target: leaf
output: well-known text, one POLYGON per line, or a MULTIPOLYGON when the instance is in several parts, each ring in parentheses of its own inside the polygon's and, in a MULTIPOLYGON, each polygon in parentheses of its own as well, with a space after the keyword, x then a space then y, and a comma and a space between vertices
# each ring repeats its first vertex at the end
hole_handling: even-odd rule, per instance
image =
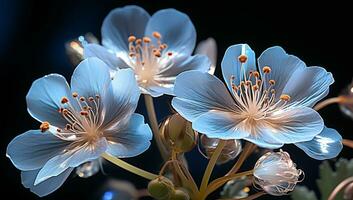
POLYGON ((314 192, 314 191, 309 190, 306 186, 297 186, 293 192, 291 194, 291 198, 294 200, 318 200, 314 192))
MULTIPOLYGON (((335 164, 335 170, 333 170, 327 161, 325 161, 321 164, 319 168, 320 172, 320 177, 317 181, 317 184, 319 188, 321 195, 321 199, 328 199, 329 195, 338 184, 345 179, 351 176, 353 176, 353 160, 352 158, 349 162, 347 159, 339 159, 335 164)), ((343 194, 342 192, 337 195, 336 200, 343 200, 343 194)))

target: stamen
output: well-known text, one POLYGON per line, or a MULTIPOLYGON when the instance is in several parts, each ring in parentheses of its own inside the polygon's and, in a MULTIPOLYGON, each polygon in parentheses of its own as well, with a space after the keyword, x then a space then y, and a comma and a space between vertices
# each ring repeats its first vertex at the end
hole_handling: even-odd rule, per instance
POLYGON ((135 43, 138 45, 139 45, 143 42, 142 41, 141 39, 137 39, 135 43))
POLYGON ((269 84, 274 85, 275 85, 275 80, 271 79, 270 81, 269 79, 269 84))
POLYGON ((255 71, 253 73, 254 77, 259 78, 260 76, 259 72, 255 71))
POLYGON ((85 102, 85 98, 84 97, 80 97, 79 100, 83 102, 84 100, 85 102))
POLYGON ((289 101, 290 100, 290 96, 286 94, 282 94, 280 97, 281 100, 285 101, 289 101))
POLYGON ((161 39, 161 34, 158 32, 153 32, 153 36, 158 39, 161 39))
POLYGON ((94 98, 93 97, 89 97, 88 99, 90 102, 94 101, 94 98))
POLYGON ((265 66, 263 67, 263 71, 266 75, 267 74, 271 72, 271 68, 269 66, 265 66))
POLYGON ((64 104, 68 103, 69 99, 66 97, 62 97, 61 102, 63 104, 64 104))
POLYGON ((86 111, 80 111, 80 114, 83 116, 88 116, 88 112, 86 111))
POLYGON ((240 55, 238 58, 238 59, 241 63, 245 63, 247 60, 247 56, 245 55, 240 55))
POLYGON ((45 121, 41 123, 43 124, 40 125, 40 128, 41 132, 45 132, 45 131, 49 130, 50 125, 49 122, 45 121))
POLYGON ((172 56, 173 53, 172 52, 168 52, 167 54, 168 56, 172 56))
POLYGON ((146 43, 150 43, 151 41, 152 40, 148 37, 143 37, 143 42, 146 43))
POLYGON ((130 42, 134 42, 136 39, 136 37, 132 35, 130 36, 129 36, 128 40, 129 44, 130 42))
POLYGON ((73 92, 72 95, 74 98, 78 97, 78 93, 77 92, 73 92))

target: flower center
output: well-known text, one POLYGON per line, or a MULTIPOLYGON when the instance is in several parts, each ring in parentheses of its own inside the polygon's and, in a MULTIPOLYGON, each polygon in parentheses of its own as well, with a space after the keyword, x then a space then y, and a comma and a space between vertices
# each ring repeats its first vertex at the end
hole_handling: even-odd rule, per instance
MULTIPOLYGON (((57 136, 64 140, 82 140, 90 142, 96 141, 100 136, 102 134, 99 130, 100 116, 99 117, 100 102, 100 98, 99 94, 94 97, 87 97, 87 99, 75 92, 72 95, 72 96, 76 102, 72 102, 71 103, 67 97, 62 97, 61 102, 62 107, 58 111, 67 122, 66 127, 58 127, 57 132, 57 136), (75 107, 73 104, 75 103, 75 107)), ((49 122, 43 122, 39 129, 43 132, 49 129, 49 122)))
POLYGON ((138 39, 132 35, 128 38, 129 46, 129 50, 130 64, 134 67, 136 78, 140 84, 145 85, 150 84, 154 77, 162 68, 173 64, 170 61, 170 56, 172 56, 172 52, 166 52, 167 44, 161 42, 162 37, 160 33, 156 32, 153 32, 153 36, 156 40, 156 42, 152 42, 151 38, 147 37, 143 37, 142 39, 138 39))
POLYGON ((276 81, 272 79, 269 79, 268 74, 270 74, 272 69, 268 66, 262 67, 263 74, 261 78, 259 71, 250 71, 247 75, 243 66, 247 59, 246 55, 242 55, 238 57, 238 60, 241 64, 241 72, 243 69, 244 73, 239 75, 240 81, 242 75, 245 78, 237 86, 235 83, 235 77, 231 75, 232 90, 237 106, 243 116, 250 121, 259 120, 263 119, 269 114, 284 108, 288 104, 286 103, 290 100, 290 96, 286 94, 281 94, 279 99, 276 98, 276 92, 273 86, 275 85, 276 81))

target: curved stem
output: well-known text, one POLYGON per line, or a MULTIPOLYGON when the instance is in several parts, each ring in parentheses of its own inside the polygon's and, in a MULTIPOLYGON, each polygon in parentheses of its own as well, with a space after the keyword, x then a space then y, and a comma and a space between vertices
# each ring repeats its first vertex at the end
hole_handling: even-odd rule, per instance
POLYGON ((253 143, 247 142, 239 158, 236 163, 232 168, 226 175, 227 176, 236 173, 240 168, 247 157, 254 151, 256 147, 253 143))
POLYGON ((353 140, 345 139, 343 139, 342 142, 345 146, 352 148, 353 148, 353 140))
POLYGON ((214 167, 224 147, 226 143, 226 141, 224 140, 220 140, 214 152, 211 157, 207 166, 203 177, 202 180, 200 188, 200 199, 206 198, 202 196, 205 194, 208 182, 214 167))
POLYGON ((177 153, 174 151, 172 151, 172 156, 173 166, 179 176, 182 180, 182 183, 186 185, 191 190, 193 194, 192 196, 194 196, 198 195, 199 192, 195 182, 194 182, 193 178, 188 175, 190 174, 185 174, 182 169, 181 166, 183 165, 179 165, 180 161, 177 158, 177 153))
POLYGON ((345 101, 346 98, 343 96, 337 96, 339 97, 335 97, 327 99, 317 104, 317 105, 313 108, 317 111, 331 104, 337 103, 341 103, 345 101))
POLYGON ((207 188, 206 196, 210 194, 214 191, 218 189, 221 186, 227 182, 234 179, 240 178, 244 176, 249 176, 253 174, 253 170, 249 170, 244 172, 233 174, 219 178, 211 182, 207 188))
POLYGON ((107 153, 103 153, 101 156, 112 163, 130 172, 145 178, 149 180, 153 180, 157 178, 158 176, 158 175, 148 172, 132 165, 118 158, 107 153))
POLYGON ((353 182, 353 177, 350 177, 346 179, 336 186, 336 187, 331 193, 328 199, 329 200, 334 200, 338 193, 345 187, 349 184, 353 182))
POLYGON ((161 138, 159 134, 159 128, 157 119, 154 106, 153 99, 151 95, 147 94, 144 95, 145 104, 147 111, 150 124, 157 146, 164 161, 167 161, 169 158, 168 152, 163 145, 161 138))

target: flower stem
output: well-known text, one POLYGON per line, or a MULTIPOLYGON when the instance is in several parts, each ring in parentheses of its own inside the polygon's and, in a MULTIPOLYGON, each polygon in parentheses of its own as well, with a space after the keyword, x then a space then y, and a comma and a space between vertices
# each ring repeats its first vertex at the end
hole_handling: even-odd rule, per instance
POLYGON ((254 151, 256 147, 253 143, 247 142, 239 158, 236 163, 232 168, 226 175, 227 176, 236 173, 240 168, 247 157, 254 151))
POLYGON ((343 96, 337 96, 339 97, 335 97, 327 99, 317 104, 317 105, 313 108, 317 111, 331 104, 337 103, 341 103, 345 102, 345 99, 347 99, 343 96))
POLYGON ((226 143, 226 141, 221 139, 211 157, 207 166, 203 177, 202 180, 200 188, 200 195, 199 195, 201 200, 205 198, 204 196, 205 194, 208 182, 214 167, 223 149, 226 143))
POLYGON ((247 171, 239 173, 228 175, 225 176, 217 179, 211 182, 207 188, 206 191, 206 196, 210 194, 214 191, 218 189, 221 186, 227 182, 234 179, 240 178, 244 176, 249 176, 253 174, 253 170, 248 170, 250 171, 247 171))
POLYGON ((132 165, 118 158, 107 153, 103 153, 101 156, 112 163, 130 172, 145 178, 149 180, 153 180, 157 178, 158 176, 158 175, 148 172, 132 165))
POLYGON ((353 183, 353 177, 350 177, 346 179, 336 186, 336 188, 334 188, 334 189, 331 193, 328 199, 329 200, 333 200, 337 198, 335 198, 340 191, 349 184, 352 183, 353 183))
POLYGON ((155 111, 152 95, 146 94, 144 96, 145 104, 147 111, 149 120, 156 144, 164 161, 167 161, 169 158, 168 152, 163 145, 161 138, 159 134, 159 130, 158 123, 155 111))
POLYGON ((353 148, 353 140, 345 139, 343 139, 342 142, 345 146, 352 148, 353 148))

